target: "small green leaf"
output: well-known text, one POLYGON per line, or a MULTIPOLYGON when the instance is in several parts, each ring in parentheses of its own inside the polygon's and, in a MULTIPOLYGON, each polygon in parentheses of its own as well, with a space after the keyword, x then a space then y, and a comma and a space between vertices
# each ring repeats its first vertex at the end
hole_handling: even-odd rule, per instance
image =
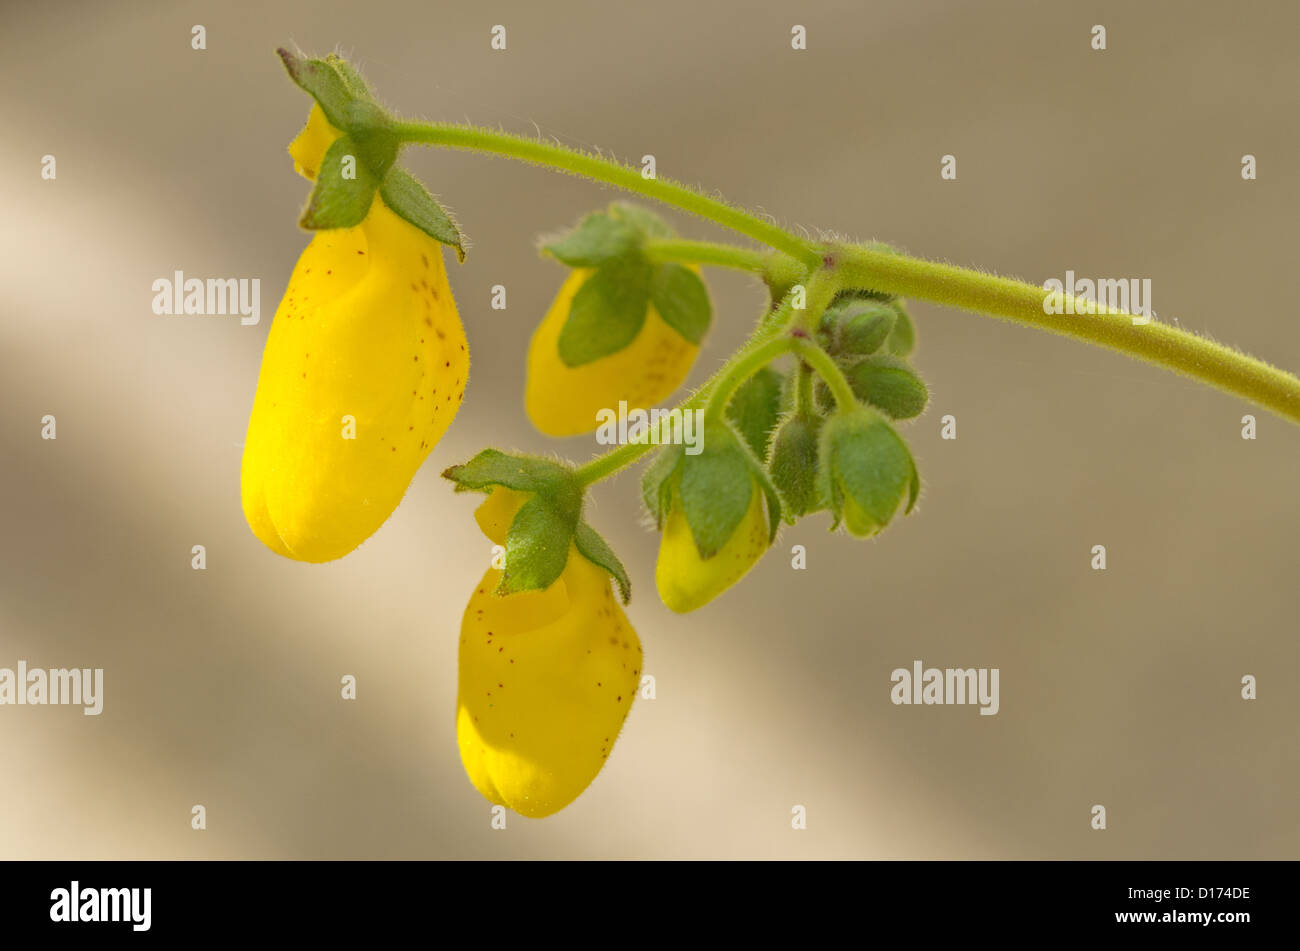
POLYGON ((319 230, 352 227, 363 221, 370 208, 378 182, 365 163, 360 159, 357 146, 349 136, 344 135, 334 141, 326 152, 307 206, 299 222, 300 226, 309 230, 319 230), (344 177, 345 170, 354 177, 344 177))
POLYGON ((916 343, 916 336, 914 324, 902 300, 894 299, 890 303, 896 314, 896 320, 888 341, 887 347, 890 352, 901 357, 909 356, 915 349, 916 343))
POLYGON ((455 222, 418 180, 400 168, 392 168, 380 191, 381 198, 396 214, 436 240, 455 249, 459 260, 464 261, 463 238, 455 222))
POLYGON ((711 305, 706 287, 698 275, 685 266, 674 263, 663 263, 655 267, 651 291, 651 300, 660 317, 690 343, 699 345, 708 329, 711 319, 711 305))
POLYGON ((667 515, 672 479, 684 455, 684 446, 672 445, 659 450, 645 470, 642 479, 642 499, 648 514, 654 519, 656 527, 662 530, 664 519, 667 515))
POLYGON ((514 518, 508 531, 505 549, 506 566, 496 592, 502 595, 548 588, 563 572, 577 525, 578 507, 564 502, 564 492, 553 495, 537 495, 525 502, 514 518))
POLYGON ((305 59, 281 47, 277 52, 292 80, 319 104, 326 117, 335 128, 342 130, 347 128, 348 108, 357 96, 332 62, 314 59, 305 59))
POLYGON ((645 207, 625 202, 617 201, 611 203, 608 210, 611 217, 631 227, 640 237, 662 239, 674 237, 676 232, 659 216, 645 207))
POLYGON ((780 417, 784 379, 783 375, 770 367, 763 367, 736 390, 727 407, 727 417, 760 460, 766 459, 771 434, 780 417))
POLYGON ((534 457, 509 455, 496 449, 485 449, 467 463, 448 468, 441 475, 455 483, 457 491, 475 490, 483 491, 499 485, 518 491, 538 491, 562 485, 571 478, 571 470, 553 461, 534 457))
POLYGON ((563 363, 570 367, 581 366, 622 350, 636 338, 645 322, 649 300, 651 265, 639 256, 612 260, 600 267, 582 285, 574 297, 568 317, 559 335, 558 352, 563 363))
POLYGON ((630 600, 630 580, 624 567, 612 549, 601 535, 594 530, 585 520, 578 523, 574 538, 574 542, 579 552, 591 562, 609 573, 614 579, 618 587, 622 601, 626 605, 630 600))
POLYGON ((721 424, 713 424, 705 428, 703 451, 697 455, 683 455, 679 489, 682 507, 700 556, 706 560, 714 556, 732 536, 748 511, 753 493, 756 489, 754 475, 744 449, 728 427, 721 424))
POLYGON ((862 359, 846 369, 846 376, 855 394, 862 400, 876 407, 894 419, 910 419, 922 414, 928 402, 928 389, 912 367, 903 359, 887 354, 877 354, 862 359))
POLYGON ((543 249, 561 262, 572 267, 594 267, 624 255, 636 245, 638 236, 635 230, 622 222, 602 212, 595 212, 586 216, 579 225, 560 237, 544 245, 543 249))

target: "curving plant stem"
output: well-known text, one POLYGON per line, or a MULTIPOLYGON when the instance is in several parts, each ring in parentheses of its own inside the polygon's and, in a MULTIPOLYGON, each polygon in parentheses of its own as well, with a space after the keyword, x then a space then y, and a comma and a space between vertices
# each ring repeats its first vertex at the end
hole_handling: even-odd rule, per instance
POLYGON ((1267 363, 1187 331, 1159 322, 1135 323, 1132 314, 1096 305, 1088 300, 1057 293, 1057 304, 1072 303, 1075 313, 1048 314, 1043 307, 1048 291, 1033 285, 945 264, 848 246, 837 257, 846 284, 929 301, 967 311, 986 314, 1093 343, 1172 370, 1258 404, 1287 419, 1300 424, 1300 379, 1267 363))
POLYGON ((822 256, 813 242, 792 235, 778 226, 744 210, 667 179, 645 178, 639 170, 604 158, 535 139, 458 124, 410 122, 397 122, 391 130, 404 141, 505 156, 600 181, 658 200, 721 225, 814 266, 822 256))
MULTIPOLYGON (((390 130, 404 142, 499 155, 606 183, 665 203, 738 232, 783 254, 764 261, 755 252, 702 242, 665 241, 659 253, 667 257, 706 263, 768 273, 778 267, 785 275, 830 272, 838 287, 868 289, 919 299, 1008 320, 1093 343, 1169 369, 1255 403, 1300 424, 1300 379, 1264 362, 1184 330, 1156 322, 1135 324, 1131 315, 1060 295, 1060 302, 1073 300, 1076 314, 1048 314, 1043 305, 1048 292, 1032 284, 859 245, 832 245, 809 241, 751 213, 674 181, 644 178, 638 169, 556 144, 467 125, 408 121, 394 123, 390 130)), ((748 353, 750 344, 760 344, 787 324, 772 313, 719 375, 748 353)), ((622 457, 623 450, 651 448, 623 446, 607 455, 622 457)))

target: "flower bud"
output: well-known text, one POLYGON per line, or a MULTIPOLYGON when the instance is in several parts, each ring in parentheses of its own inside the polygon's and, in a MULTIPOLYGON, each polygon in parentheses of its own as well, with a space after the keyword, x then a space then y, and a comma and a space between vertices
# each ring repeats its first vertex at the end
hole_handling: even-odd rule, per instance
POLYGON ((773 484, 783 501, 787 521, 791 522, 820 508, 817 478, 819 436, 822 419, 814 414, 799 414, 788 417, 777 429, 773 438, 769 469, 773 484))
POLYGON ((663 532, 656 567, 656 584, 663 603, 675 612, 684 613, 698 609, 742 578, 765 553, 773 538, 781 516, 780 503, 765 474, 728 426, 715 423, 705 428, 703 452, 694 456, 678 453, 676 467, 657 467, 646 477, 660 481, 643 492, 663 532))
POLYGON ((838 352, 857 355, 873 354, 885 344, 895 326, 896 312, 889 304, 873 301, 858 300, 844 307, 837 316, 837 332, 833 343, 838 352))
POLYGON ((864 358, 846 368, 845 373, 851 387, 858 398, 879 409, 894 419, 909 419, 922 414, 928 402, 928 389, 912 367, 903 359, 887 354, 876 354, 864 358))
POLYGON ((919 477, 911 454, 903 440, 879 414, 862 406, 848 412, 837 413, 822 426, 819 475, 823 496, 831 507, 835 528, 842 522, 850 533, 862 537, 874 535, 886 526, 906 500, 905 512, 910 512, 919 493, 919 477))

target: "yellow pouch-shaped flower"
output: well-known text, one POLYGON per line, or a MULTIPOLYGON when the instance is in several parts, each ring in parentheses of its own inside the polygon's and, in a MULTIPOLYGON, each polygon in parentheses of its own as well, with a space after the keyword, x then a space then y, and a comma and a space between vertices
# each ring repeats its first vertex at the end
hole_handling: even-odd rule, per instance
MULTIPOLYGON (((571 272, 531 340, 527 358, 526 411, 538 430, 552 436, 566 436, 592 432, 598 427, 597 413, 604 408, 618 412, 620 401, 626 401, 629 408, 648 408, 659 404, 680 387, 698 355, 699 347, 665 320, 652 297, 629 295, 631 307, 644 307, 644 321, 629 343, 608 355, 572 367, 561 357, 561 338, 578 294, 597 271, 582 267, 571 272)), ((678 283, 691 289, 691 304, 697 307, 703 285, 695 278, 698 291, 683 278, 678 283)), ((675 273, 691 273, 699 269, 676 266, 675 273)), ((707 325, 707 295, 704 300, 707 325)), ((659 300, 674 299, 661 294, 659 300)))
MULTIPOLYGON (((252 531, 277 554, 317 563, 345 556, 379 528, 400 502, 413 476, 457 413, 468 378, 468 350, 445 270, 441 244, 392 212, 377 193, 360 226, 318 231, 298 261, 269 331, 244 449, 241 477, 242 506, 252 531)), ((323 151, 337 135, 316 106, 307 127, 291 147, 296 166, 309 177, 317 171, 323 151)))
MULTIPOLYGON (((571 547, 562 575, 545 590, 495 596, 502 572, 490 568, 469 600, 462 623, 459 653, 458 741, 463 764, 472 783, 487 799, 533 819, 553 814, 574 800, 595 778, 608 756, 626 718, 639 683, 642 659, 640 642, 612 592, 609 575, 571 547)), ((510 522, 529 495, 497 487, 475 515, 491 540, 503 545, 510 522)))

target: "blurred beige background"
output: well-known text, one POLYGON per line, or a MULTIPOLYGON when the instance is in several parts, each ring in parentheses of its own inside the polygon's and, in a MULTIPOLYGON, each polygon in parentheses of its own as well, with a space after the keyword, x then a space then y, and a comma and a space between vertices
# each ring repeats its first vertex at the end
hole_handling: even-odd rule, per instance
MULTIPOLYGON (((640 525, 635 476, 600 487, 593 516, 634 575, 633 619, 659 699, 638 702, 604 773, 577 803, 552 819, 491 830, 488 807, 463 776, 454 741, 456 629, 490 547, 438 472, 489 444, 587 458, 592 439, 554 443, 529 429, 522 406, 525 343, 564 275, 533 242, 614 196, 598 186, 504 161, 420 150, 404 159, 458 214, 474 245, 452 278, 473 351, 471 383, 461 415, 385 528, 342 562, 315 568, 274 557, 247 531, 237 497, 240 448, 269 320, 306 237, 294 225, 307 190, 284 151, 308 112, 272 50, 288 41, 320 53, 340 45, 399 111, 542 133, 632 159, 654 152, 661 173, 704 185, 790 225, 894 242, 914 253, 1023 276, 1151 277, 1157 313, 1292 369, 1300 368, 1300 330, 1293 304, 1300 66, 1292 48, 1300 13, 1294 4, 915 2, 659 3, 9 4, 2 15, 0 178, 6 222, 0 237, 0 665, 105 667, 105 713, 93 719, 69 707, 0 707, 0 858, 478 857, 1295 858, 1300 853, 1296 587, 1300 429, 1260 412, 1257 441, 1239 438, 1244 403, 1113 354, 977 316, 915 305, 932 408, 908 429, 927 485, 921 510, 869 544, 826 534, 824 515, 791 529, 744 583, 694 616, 672 616, 653 594, 654 537, 640 525), (260 277, 264 322, 153 316, 151 282, 180 268, 189 276, 260 277), (912 663, 1001 668, 1001 713, 981 718, 974 707, 893 707, 889 672, 912 663), (1091 545, 1108 546, 1109 571, 1089 570, 1091 545), (939 180, 942 154, 958 156, 958 182, 939 180), (939 416, 957 416, 959 440, 939 440, 939 416), (1089 50, 1092 24, 1108 26, 1109 50, 1089 50), (789 50, 791 24, 807 26, 809 50, 789 50), (494 23, 508 26, 508 51, 488 50, 494 23), (1242 674, 1259 677, 1259 700, 1239 699, 1242 674), (494 283, 508 285, 509 310, 488 308, 494 283), (358 701, 339 700, 339 678, 358 677, 358 701), (1239 178, 1245 152, 1258 155, 1259 181, 1239 178), (191 545, 207 545, 208 571, 190 570, 191 545), (1089 829, 1092 804, 1107 805, 1109 829, 1089 829), (208 831, 190 830, 192 804, 207 806, 208 831), (809 570, 790 570, 793 544, 807 545, 809 570), (790 830, 792 805, 807 806, 808 831, 790 830), (207 27, 207 51, 190 50, 192 24, 207 27), (44 153, 57 156, 57 181, 39 179, 44 153), (45 413, 58 416, 57 441, 39 438, 45 413)), ((718 318, 692 381, 702 380, 742 339, 763 297, 743 276, 710 276, 718 318)), ((677 217, 689 237, 725 236, 677 217)))

